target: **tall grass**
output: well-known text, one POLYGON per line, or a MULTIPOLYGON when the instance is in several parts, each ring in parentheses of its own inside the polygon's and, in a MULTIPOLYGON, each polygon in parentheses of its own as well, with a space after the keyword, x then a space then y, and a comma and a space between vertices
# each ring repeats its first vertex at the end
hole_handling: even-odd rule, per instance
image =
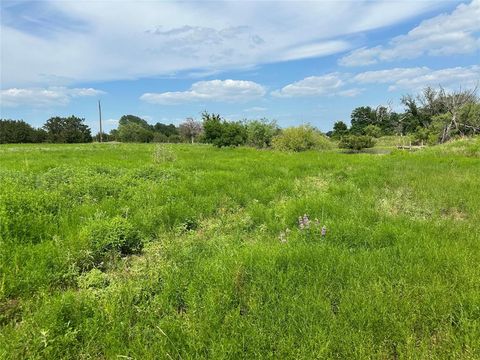
POLYGON ((25 145, 0 147, 0 357, 10 359, 37 358, 107 358, 128 357, 137 359, 258 358, 306 359, 319 358, 480 358, 480 350, 480 194, 480 167, 479 158, 454 146, 409 153, 394 151, 391 155, 343 154, 334 151, 294 153, 248 149, 217 149, 207 146, 172 145, 165 149, 149 145, 98 144, 92 145, 25 145), (305 214, 327 228, 327 235, 298 228, 298 216, 305 214), (278 239, 281 232, 288 234, 284 242, 278 239))

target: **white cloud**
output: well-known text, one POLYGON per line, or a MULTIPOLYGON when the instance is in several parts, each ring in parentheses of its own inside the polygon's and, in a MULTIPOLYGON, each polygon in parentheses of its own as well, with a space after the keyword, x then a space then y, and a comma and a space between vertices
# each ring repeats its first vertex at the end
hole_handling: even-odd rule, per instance
POLYGON ((432 71, 427 67, 416 67, 412 68, 395 68, 382 70, 362 72, 354 76, 353 79, 354 82, 363 83, 390 83, 407 78, 412 78, 426 74, 432 71))
POLYGON ((79 2, 51 0, 18 4, 13 2, 2 8, 1 40, 2 61, 1 82, 4 87, 44 87, 54 85, 66 86, 72 84, 91 81, 104 81, 176 74, 183 72, 203 74, 225 70, 243 68, 260 64, 334 54, 351 48, 349 41, 342 38, 347 35, 391 25, 445 5, 429 1, 379 3, 367 1, 341 2, 268 2, 260 1, 238 2, 226 1, 222 2, 98 1, 79 2))
POLYGON ((2 90, 0 92, 0 105, 6 107, 14 107, 23 105, 31 107, 61 106, 69 103, 72 98, 90 96, 97 96, 105 93, 103 91, 91 88, 77 88, 55 87, 50 87, 48 88, 13 88, 2 90))
POLYGON ((373 71, 362 72, 355 75, 337 72, 319 76, 312 76, 285 86, 278 90, 271 92, 271 96, 280 97, 338 96, 351 97, 355 97, 367 90, 359 86, 371 84, 386 84, 389 91, 401 90, 414 91, 418 91, 427 86, 431 86, 435 87, 442 86, 448 89, 465 88, 472 88, 480 83, 480 65, 473 65, 465 67, 458 67, 433 70, 427 67, 396 68, 373 71))
POLYGON ((363 47, 353 51, 339 60, 339 64, 345 66, 360 66, 373 64, 385 61, 416 58, 424 55, 445 56, 456 54, 469 54, 480 50, 480 0, 474 0, 469 4, 461 4, 450 14, 442 14, 422 22, 406 34, 393 38, 387 46, 363 47))
POLYGON ((337 95, 345 97, 355 97, 359 95, 364 92, 364 89, 358 88, 353 88, 344 90, 338 92, 337 95))
POLYGON ((256 107, 252 107, 250 108, 244 109, 244 112, 263 112, 269 109, 265 108, 265 107, 254 106, 256 107))
POLYGON ((304 79, 285 86, 281 89, 272 92, 271 95, 275 97, 294 97, 317 96, 324 96, 326 95, 331 96, 335 95, 342 96, 355 96, 360 93, 360 89, 343 89, 346 84, 345 80, 349 74, 333 73, 322 75, 323 76, 311 76, 304 79))
POLYGON ((234 80, 229 79, 227 80, 220 80, 202 81, 194 83, 189 90, 185 91, 156 93, 146 93, 141 96, 140 99, 147 102, 155 104, 177 104, 195 101, 223 101, 227 102, 246 101, 262 97, 266 94, 264 87, 252 81, 234 80))
POLYGON ((360 73, 353 77, 352 82, 364 84, 389 84, 388 90, 392 91, 401 89, 406 90, 417 91, 427 86, 432 86, 434 87, 441 86, 452 89, 461 87, 464 88, 474 88, 480 81, 480 66, 476 65, 465 67, 458 67, 433 70, 427 67, 405 68, 397 68, 375 71, 371 71, 360 73))

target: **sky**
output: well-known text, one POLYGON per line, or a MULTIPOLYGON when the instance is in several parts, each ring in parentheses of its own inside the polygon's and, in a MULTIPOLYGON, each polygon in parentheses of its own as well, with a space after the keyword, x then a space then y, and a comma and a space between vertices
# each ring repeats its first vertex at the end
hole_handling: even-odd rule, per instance
POLYGON ((160 1, 93 0, 17 1, 1 0, 0 5, 0 118, 21 119, 39 128, 49 117, 74 115, 84 118, 94 133, 98 131, 98 101, 101 101, 105 130, 116 129, 120 116, 133 113, 153 124, 157 122, 178 124, 188 117, 199 119, 204 110, 217 113, 230 120, 269 118, 276 120, 283 127, 309 123, 324 131, 330 130, 335 120, 349 122, 351 111, 358 106, 390 105, 393 110, 401 111, 401 95, 418 92, 425 86, 442 86, 448 89, 470 88, 480 82, 480 0, 466 1, 160 1))

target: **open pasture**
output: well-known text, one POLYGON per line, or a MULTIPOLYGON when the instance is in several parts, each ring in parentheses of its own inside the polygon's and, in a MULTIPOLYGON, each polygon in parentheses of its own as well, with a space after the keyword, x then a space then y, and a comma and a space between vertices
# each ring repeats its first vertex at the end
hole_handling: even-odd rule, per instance
POLYGON ((332 358, 345 359, 451 358, 480 359, 480 147, 478 138, 410 153, 394 150, 389 154, 341 154, 338 150, 291 153, 245 148, 217 149, 207 145, 102 144, 62 145, 4 145, 0 147, 0 358, 130 359, 248 359, 261 358, 294 359, 332 358), (306 214, 310 220, 309 228, 299 229, 298 217, 306 214), (319 234, 323 224, 327 230, 325 238, 319 234))

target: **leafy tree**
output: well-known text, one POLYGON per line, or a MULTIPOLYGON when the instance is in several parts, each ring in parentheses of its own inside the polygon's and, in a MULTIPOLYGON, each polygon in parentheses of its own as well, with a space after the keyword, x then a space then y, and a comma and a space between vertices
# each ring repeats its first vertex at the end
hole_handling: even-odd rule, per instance
POLYGON ((202 118, 204 133, 204 141, 207 143, 212 143, 222 136, 222 119, 219 114, 210 114, 206 111, 202 113, 202 118))
POLYGON ((342 121, 338 121, 334 123, 333 127, 333 131, 332 131, 330 136, 335 139, 339 139, 340 138, 348 133, 348 128, 346 124, 342 121))
POLYGON ((21 120, 0 119, 0 143, 28 143, 41 142, 46 140, 45 132, 43 130, 34 128, 29 124, 21 120))
POLYGON ((131 122, 129 123, 119 125, 117 136, 118 140, 122 142, 152 142, 154 135, 152 131, 136 122, 131 122))
POLYGON ((112 129, 109 134, 109 141, 119 141, 118 130, 119 129, 112 129))
POLYGON ((272 145, 276 149, 284 151, 291 151, 298 152, 313 149, 328 149, 332 148, 332 144, 329 139, 316 129, 309 125, 301 125, 303 126, 290 127, 283 130, 280 134, 273 138, 272 145))
POLYGON ((146 120, 134 115, 123 115, 119 121, 118 132, 116 135, 116 139, 123 142, 150 142, 154 139, 153 127, 148 124, 146 120))
POLYGON ((55 143, 80 143, 91 142, 92 138, 90 128, 84 124, 85 119, 72 116, 68 117, 53 117, 47 120, 43 127, 47 133, 48 140, 55 143))
POLYGON ((180 133, 185 139, 193 144, 195 139, 199 137, 203 130, 202 123, 196 121, 192 118, 187 118, 179 127, 179 131, 180 133))
POLYGON ((275 120, 269 121, 266 119, 262 119, 260 120, 254 120, 247 123, 247 144, 259 148, 266 148, 271 146, 272 140, 274 136, 278 134, 280 130, 275 120))
POLYGON ((173 135, 179 135, 179 129, 173 124, 165 125, 167 124, 160 123, 156 123, 153 127, 153 131, 156 133, 162 134, 166 136, 167 137, 169 137, 173 135))
POLYGON ((248 136, 246 127, 243 123, 239 122, 233 122, 223 121, 221 125, 221 136, 213 141, 213 145, 220 147, 237 146, 245 144, 248 136))
POLYGON ((236 146, 243 145, 246 143, 248 137, 246 125, 241 122, 230 122, 223 119, 218 114, 210 114, 205 111, 202 115, 204 133, 203 142, 210 143, 218 147, 236 146))
POLYGON ((365 127, 369 125, 376 125, 376 112, 369 106, 365 107, 358 107, 353 110, 351 114, 351 132, 354 134, 362 134, 365 127))
POLYGON ((374 146, 374 141, 372 137, 365 135, 347 135, 342 138, 339 144, 340 149, 341 148, 348 149, 355 151, 359 151, 365 148, 370 148, 374 146))
POLYGON ((146 129, 151 130, 151 126, 147 123, 147 121, 137 116, 133 115, 124 115, 120 118, 119 123, 119 127, 123 125, 134 124, 136 124, 146 129))

